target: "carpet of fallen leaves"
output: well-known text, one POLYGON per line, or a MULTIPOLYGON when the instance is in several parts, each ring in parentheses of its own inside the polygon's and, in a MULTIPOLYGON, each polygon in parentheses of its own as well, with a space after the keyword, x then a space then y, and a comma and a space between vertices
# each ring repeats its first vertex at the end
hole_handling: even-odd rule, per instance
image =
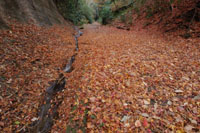
MULTIPOLYGON (((79 39, 79 52, 73 65, 74 69, 71 73, 66 73, 67 82, 65 91, 58 94, 58 98, 65 98, 59 108, 59 117, 55 122, 51 132, 71 132, 69 131, 86 132, 166 132, 199 132, 200 123, 200 39, 192 39, 184 40, 180 38, 162 38, 156 35, 131 31, 120 30, 112 27, 107 27, 96 25, 87 25, 83 31, 85 33, 79 39)), ((73 36, 73 30, 69 26, 65 27, 38 28, 32 25, 22 25, 18 24, 7 30, 1 31, 0 36, 0 40, 1 44, 0 49, 0 70, 1 74, 0 81, 0 130, 7 132, 21 130, 33 121, 37 120, 37 113, 43 92, 49 86, 48 82, 56 79, 69 58, 74 52, 75 44, 73 36)))
POLYGON ((157 36, 129 31, 115 29, 117 28, 89 25, 83 30, 84 35, 79 38, 79 44, 80 50, 74 65, 74 71, 68 75, 67 88, 69 89, 62 94, 66 97, 59 110, 60 118, 53 127, 53 132, 69 131, 76 131, 81 132, 85 131, 90 132, 153 132, 198 132, 200 127, 200 49, 200 44, 199 39, 184 40, 180 38, 160 38, 157 36))
POLYGON ((39 105, 43 97, 42 95, 45 89, 49 86, 48 82, 54 80, 58 77, 59 73, 67 63, 69 58, 73 55, 75 46, 74 36, 73 38, 74 31, 72 27, 68 26, 64 27, 58 26, 54 26, 50 28, 44 27, 39 27, 32 25, 25 25, 15 22, 15 24, 11 25, 9 30, 0 30, 0 131, 5 132, 11 132, 23 130, 27 125, 36 120, 39 105))

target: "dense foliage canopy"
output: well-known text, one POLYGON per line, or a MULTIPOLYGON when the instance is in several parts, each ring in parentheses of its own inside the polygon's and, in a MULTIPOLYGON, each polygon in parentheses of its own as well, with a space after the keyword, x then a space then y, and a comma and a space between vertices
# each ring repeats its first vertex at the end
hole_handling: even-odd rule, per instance
POLYGON ((56 2, 58 8, 61 13, 64 17, 64 18, 69 20, 73 22, 75 24, 82 25, 80 24, 87 23, 92 23, 93 21, 94 16, 92 15, 94 15, 93 10, 86 2, 87 1, 81 0, 62 0, 64 1, 60 1, 56 2))

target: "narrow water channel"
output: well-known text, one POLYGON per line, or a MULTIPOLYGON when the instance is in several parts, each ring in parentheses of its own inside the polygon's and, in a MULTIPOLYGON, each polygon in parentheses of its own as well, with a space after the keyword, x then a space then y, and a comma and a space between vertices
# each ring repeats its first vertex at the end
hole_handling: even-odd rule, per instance
MULTIPOLYGON (((39 109, 38 116, 38 120, 34 121, 27 129, 26 131, 28 132, 35 133, 45 133, 51 131, 52 125, 53 127, 54 119, 58 119, 58 114, 57 110, 59 106, 62 102, 62 100, 57 101, 56 98, 57 93, 64 90, 65 89, 66 79, 62 73, 61 73, 58 79, 53 82, 51 86, 46 89, 44 96, 43 101, 40 108, 39 109)), ((69 73, 73 71, 72 64, 74 63, 77 52, 75 54, 71 56, 67 63, 65 68, 64 68, 63 72, 69 73)), ((75 51, 78 51, 79 49, 78 43, 78 39, 83 33, 76 27, 74 27, 76 34, 74 35, 75 43, 75 51)))

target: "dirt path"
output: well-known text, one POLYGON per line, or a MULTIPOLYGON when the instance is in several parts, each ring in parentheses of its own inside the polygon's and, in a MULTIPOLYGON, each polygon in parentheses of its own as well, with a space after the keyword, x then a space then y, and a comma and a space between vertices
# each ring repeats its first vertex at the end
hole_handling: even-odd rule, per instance
POLYGON ((199 41, 188 41, 179 39, 168 41, 160 39, 156 36, 144 34, 138 34, 134 32, 120 30, 113 28, 94 25, 88 25, 84 31, 84 35, 79 38, 79 42, 80 50, 74 65, 74 71, 70 74, 65 74, 68 78, 67 85, 68 90, 62 94, 66 97, 60 108, 59 113, 61 117, 54 126, 55 131, 64 130, 71 131, 78 130, 76 131, 107 132, 167 132, 171 131, 190 132, 198 132, 199 128, 200 84, 200 52, 199 41))

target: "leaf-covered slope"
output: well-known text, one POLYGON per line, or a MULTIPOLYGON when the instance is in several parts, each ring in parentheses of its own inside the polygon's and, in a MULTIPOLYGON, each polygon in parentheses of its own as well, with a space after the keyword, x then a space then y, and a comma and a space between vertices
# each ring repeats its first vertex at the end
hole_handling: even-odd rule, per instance
POLYGON ((0 30, 0 86, 0 131, 5 132, 14 132, 22 130, 34 121, 37 120, 37 114, 39 110, 39 107, 42 102, 43 97, 43 93, 49 85, 50 81, 55 80, 63 69, 66 64, 68 60, 75 52, 71 49, 75 49, 75 43, 73 35, 74 31, 71 27, 73 25, 67 25, 67 27, 61 27, 55 26, 47 28, 42 27, 38 27, 34 25, 23 25, 16 22, 12 22, 16 25, 9 25, 10 29, 8 30, 0 30))

